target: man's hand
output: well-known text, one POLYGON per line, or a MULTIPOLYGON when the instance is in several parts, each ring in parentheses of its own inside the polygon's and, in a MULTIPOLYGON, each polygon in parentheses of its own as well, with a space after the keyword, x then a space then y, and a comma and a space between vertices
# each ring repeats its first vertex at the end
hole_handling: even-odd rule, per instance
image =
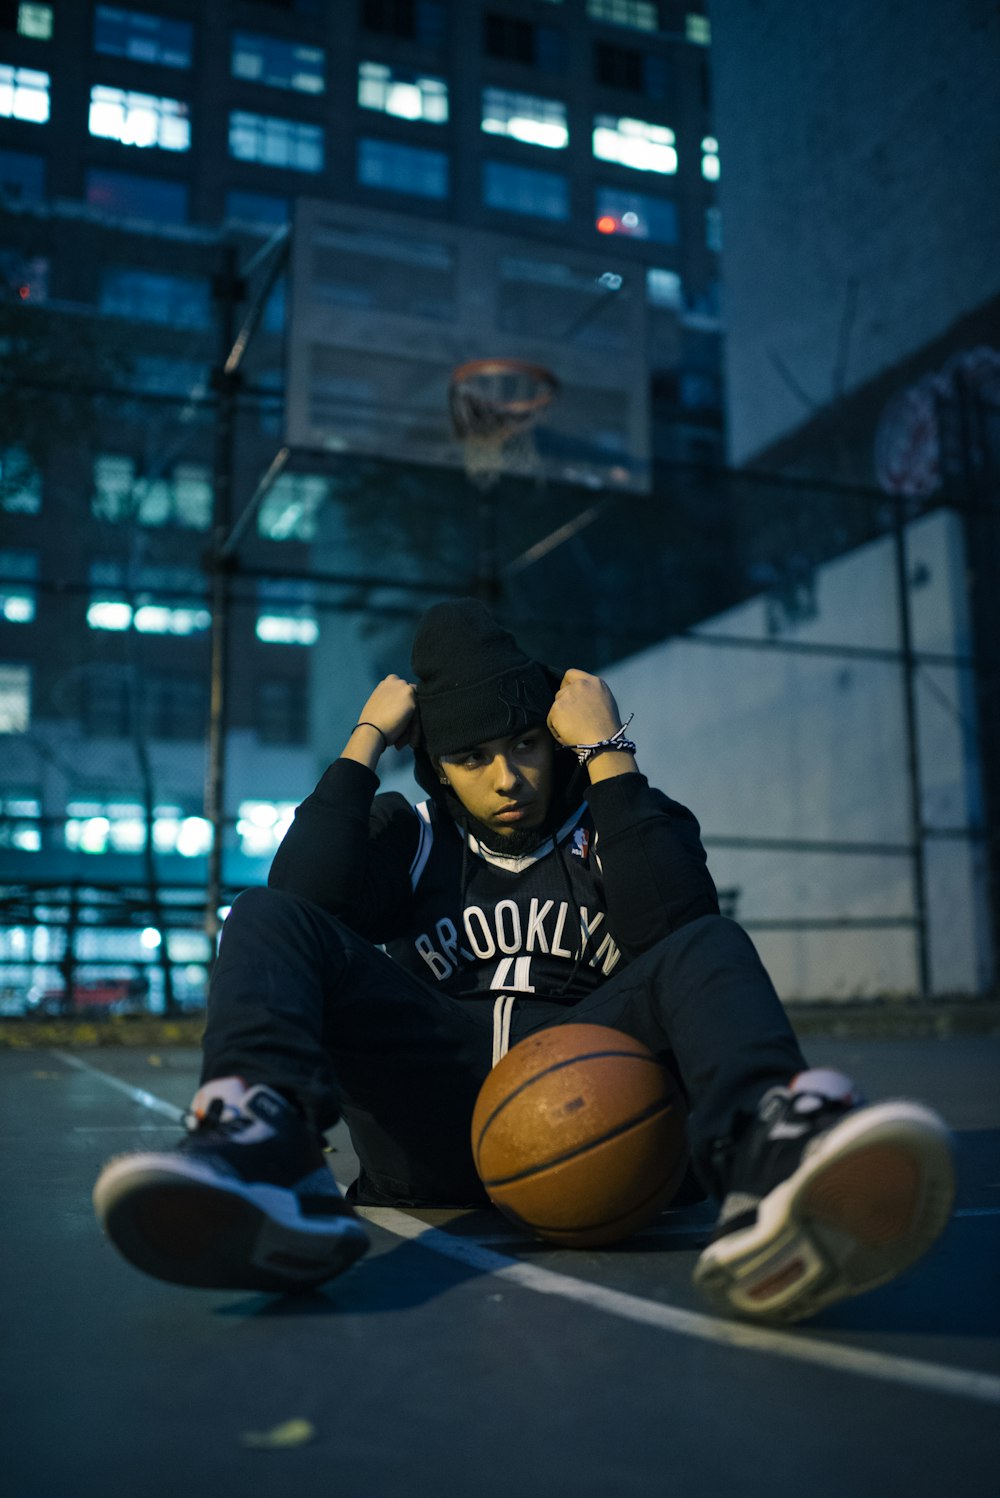
POLYGON ((389 675, 378 684, 361 709, 357 726, 353 731, 341 757, 354 760, 374 769, 385 748, 392 744, 398 750, 415 742, 417 727, 415 686, 396 675, 389 675))
MULTIPOLYGON (((607 684, 600 678, 577 669, 570 669, 564 675, 547 720, 549 729, 559 744, 566 746, 587 745, 597 743, 614 735, 623 724, 616 701, 607 684)), ((592 783, 636 771, 637 767, 633 755, 628 751, 607 750, 587 762, 587 773, 592 783)))
POLYGON ((560 744, 568 746, 595 743, 613 735, 622 725, 617 705, 609 687, 601 678, 577 669, 570 669, 564 675, 547 720, 550 732, 560 744))

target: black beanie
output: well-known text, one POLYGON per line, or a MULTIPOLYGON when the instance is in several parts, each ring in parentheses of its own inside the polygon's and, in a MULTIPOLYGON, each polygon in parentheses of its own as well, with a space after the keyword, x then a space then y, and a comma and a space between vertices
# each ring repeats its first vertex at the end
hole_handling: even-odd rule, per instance
POLYGON ((554 686, 545 667, 525 654, 511 634, 500 626, 480 601, 471 598, 434 605, 419 622, 413 645, 412 660, 423 745, 432 756, 447 755, 495 738, 506 737, 545 721, 554 699, 554 686))

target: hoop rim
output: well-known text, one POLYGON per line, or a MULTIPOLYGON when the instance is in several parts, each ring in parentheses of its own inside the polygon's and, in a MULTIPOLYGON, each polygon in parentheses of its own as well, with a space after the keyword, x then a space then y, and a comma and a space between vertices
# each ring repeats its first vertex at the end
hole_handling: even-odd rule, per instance
POLYGON ((466 383, 481 377, 509 375, 527 377, 536 380, 540 388, 534 396, 510 400, 505 400, 474 392, 475 399, 497 414, 518 417, 530 415, 545 408, 560 391, 560 382, 546 366, 517 358, 487 357, 464 362, 452 371, 449 383, 450 394, 453 401, 466 383))

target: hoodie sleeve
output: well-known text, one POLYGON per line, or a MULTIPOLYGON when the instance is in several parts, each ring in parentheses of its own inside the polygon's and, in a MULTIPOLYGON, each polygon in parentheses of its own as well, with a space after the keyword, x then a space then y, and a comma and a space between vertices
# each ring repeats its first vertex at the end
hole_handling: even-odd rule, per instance
POLYGON ((316 903, 376 944, 389 939, 411 895, 409 872, 420 834, 417 816, 403 796, 394 793, 376 796, 379 780, 373 771, 351 760, 339 759, 328 768, 314 790, 297 808, 294 819, 276 853, 268 877, 268 885, 316 903))
POLYGON ((707 856, 701 841, 699 824, 691 811, 650 786, 643 774, 633 773, 614 777, 589 786, 587 794, 598 836, 597 849, 600 860, 611 927, 620 946, 635 956, 677 928, 706 914, 719 914, 718 896, 707 866, 707 856))

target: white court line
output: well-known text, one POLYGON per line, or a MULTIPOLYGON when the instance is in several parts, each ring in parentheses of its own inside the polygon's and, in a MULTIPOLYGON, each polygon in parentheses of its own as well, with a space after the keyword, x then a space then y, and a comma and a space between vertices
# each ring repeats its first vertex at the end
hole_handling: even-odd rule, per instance
MULTIPOLYGON (((802 1331, 791 1333, 718 1318, 653 1301, 582 1280, 517 1259, 428 1225, 396 1208, 364 1208, 363 1216, 380 1228, 523 1289, 564 1298, 648 1327, 723 1345, 763 1353, 942 1394, 949 1394, 1000 1405, 1000 1376, 876 1352, 827 1341, 814 1340, 802 1331)), ((65 1052, 51 1051, 57 1059, 100 1080, 141 1105, 181 1122, 184 1111, 65 1052)))

